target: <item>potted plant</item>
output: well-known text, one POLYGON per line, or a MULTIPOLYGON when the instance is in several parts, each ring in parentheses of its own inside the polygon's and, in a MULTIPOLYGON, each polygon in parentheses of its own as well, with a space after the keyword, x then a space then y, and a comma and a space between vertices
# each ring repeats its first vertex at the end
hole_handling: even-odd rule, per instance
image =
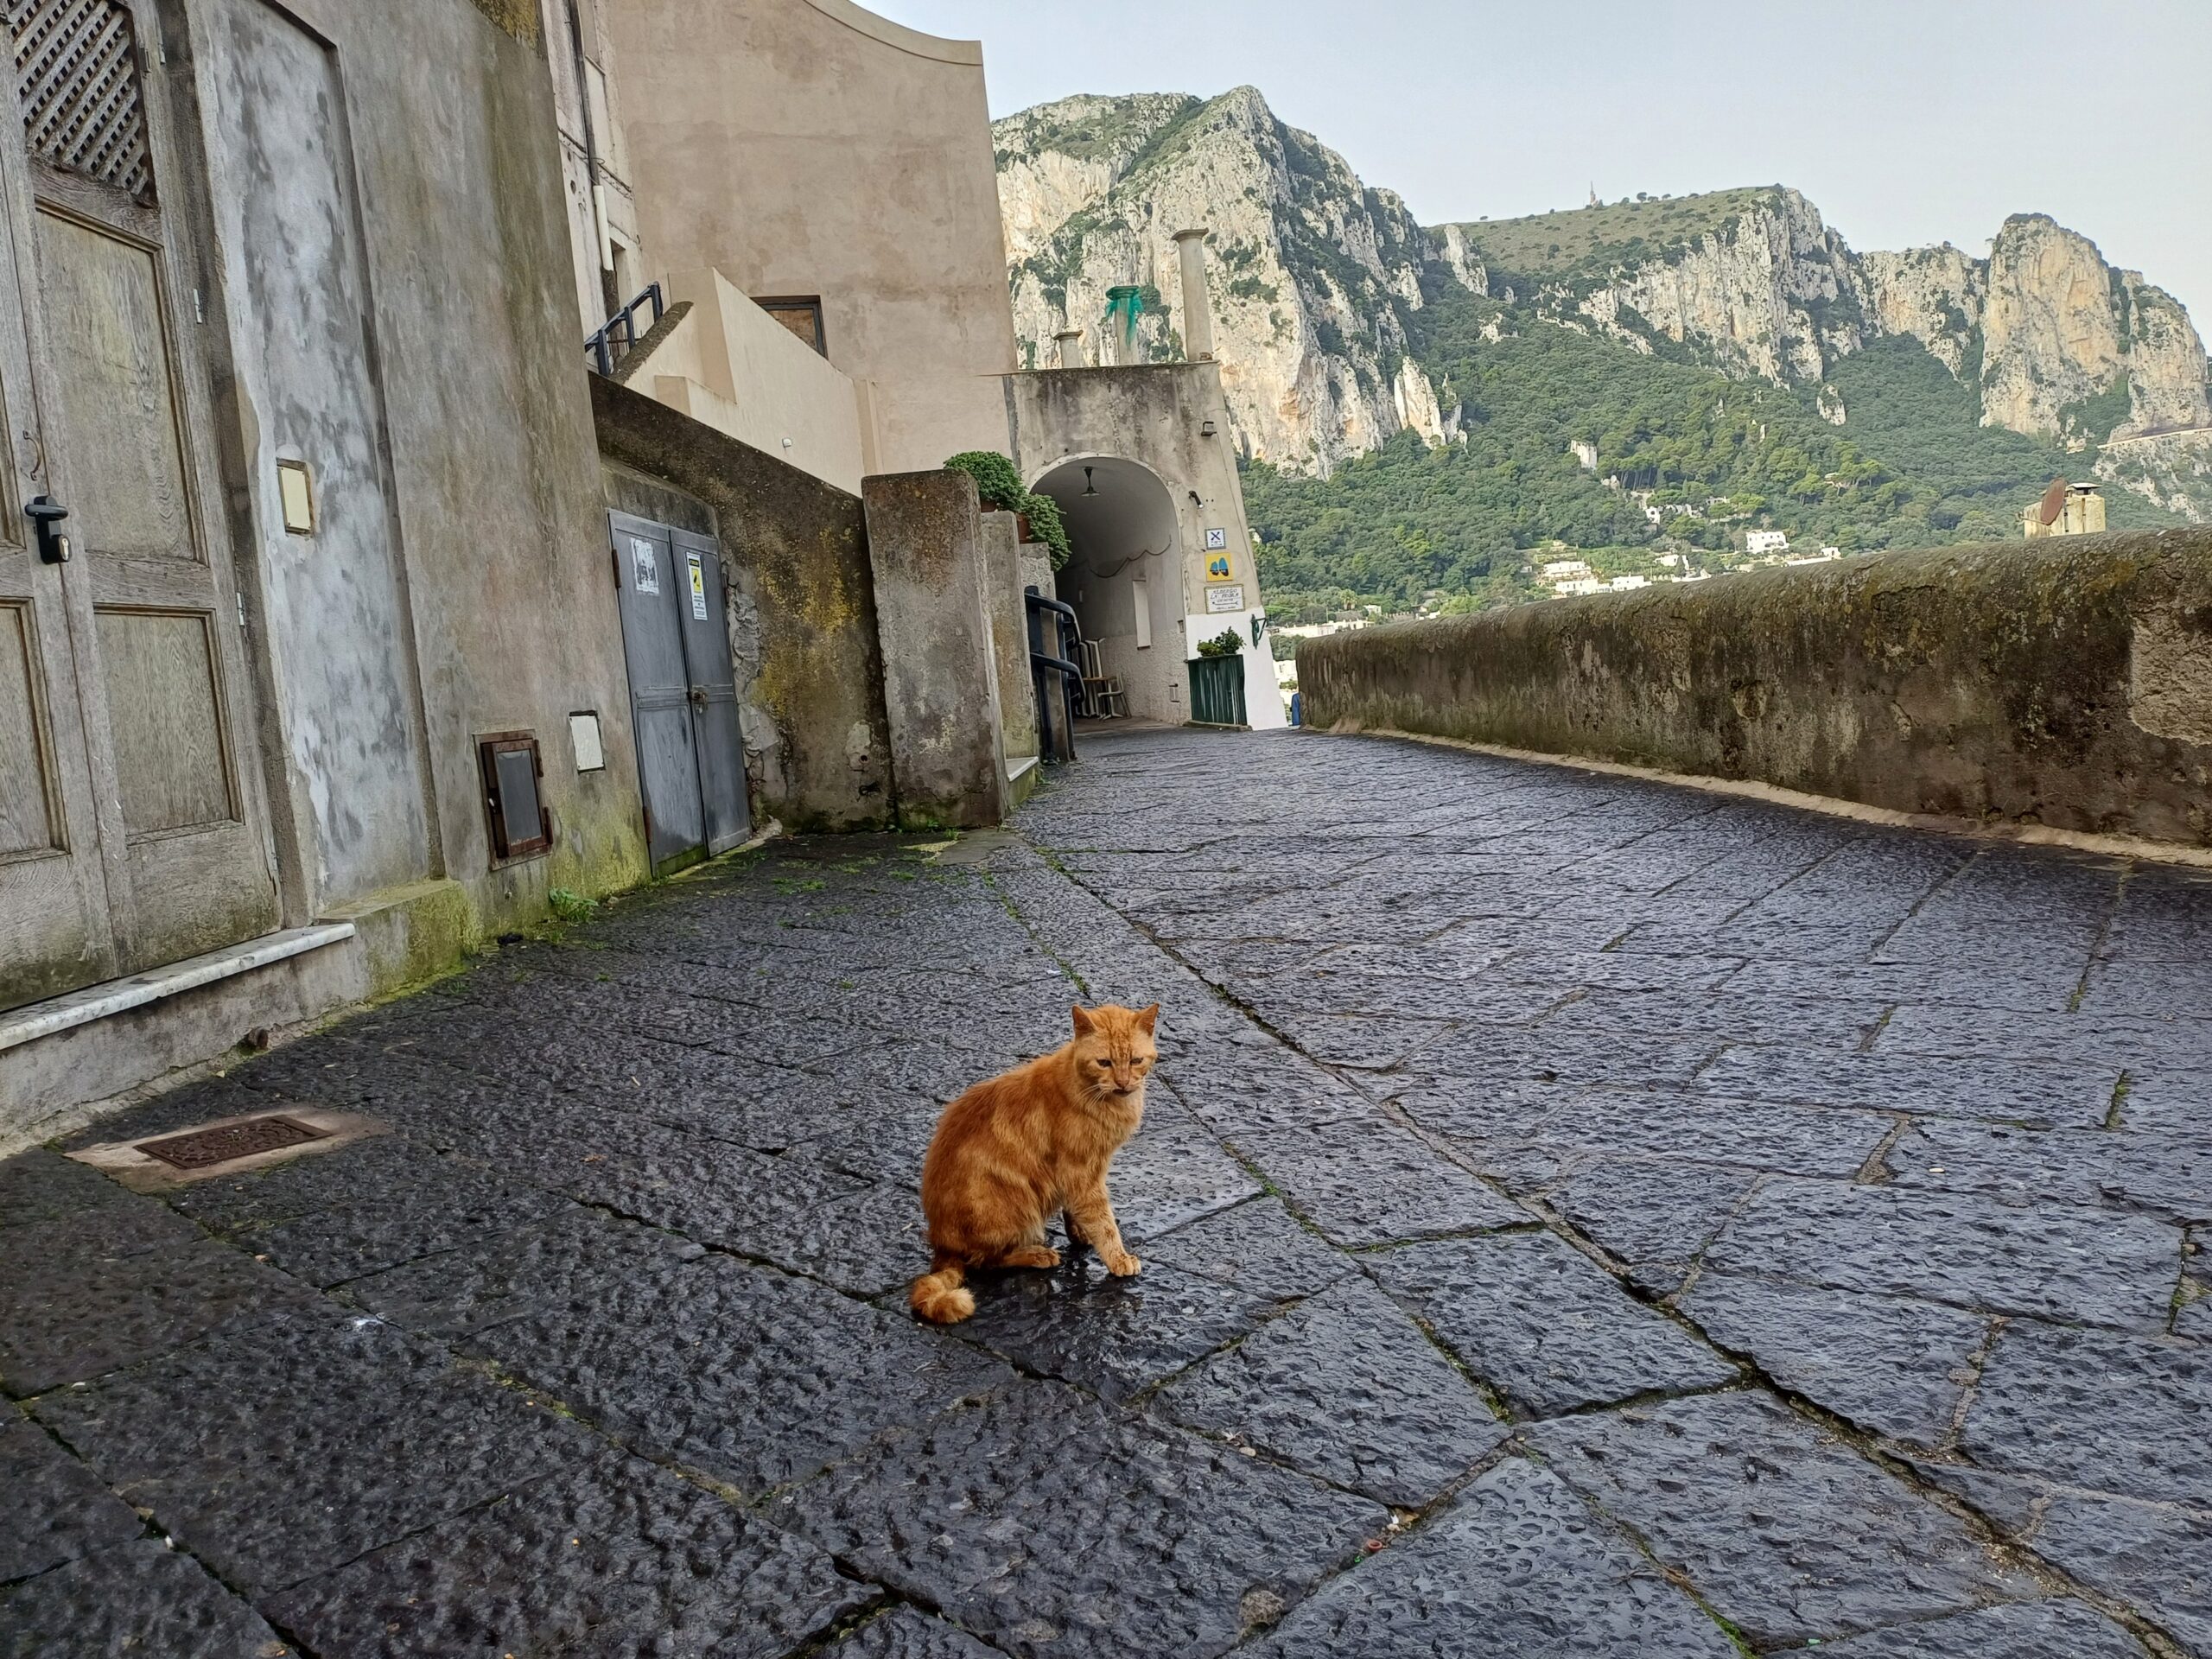
POLYGON ((948 458, 946 467, 966 472, 976 480, 979 499, 986 511, 1007 511, 1015 514, 1020 540, 1047 547, 1052 569, 1056 572, 1065 568, 1071 555, 1070 542, 1056 503, 1051 498, 1027 491, 1012 461, 1001 453, 968 450, 948 458))

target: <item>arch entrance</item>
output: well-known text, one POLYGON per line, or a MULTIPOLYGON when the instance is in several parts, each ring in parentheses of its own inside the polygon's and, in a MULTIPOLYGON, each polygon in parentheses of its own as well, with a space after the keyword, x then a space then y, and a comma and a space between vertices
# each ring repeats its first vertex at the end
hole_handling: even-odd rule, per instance
POLYGON ((1068 458, 1049 467, 1030 487, 1055 500, 1066 524, 1074 556, 1057 578, 1059 598, 1075 608, 1084 639, 1096 642, 1104 674, 1120 678, 1132 717, 1178 723, 1187 717, 1180 688, 1185 672, 1181 634, 1183 554, 1175 500, 1160 476, 1146 465, 1125 457, 1088 454, 1068 458))

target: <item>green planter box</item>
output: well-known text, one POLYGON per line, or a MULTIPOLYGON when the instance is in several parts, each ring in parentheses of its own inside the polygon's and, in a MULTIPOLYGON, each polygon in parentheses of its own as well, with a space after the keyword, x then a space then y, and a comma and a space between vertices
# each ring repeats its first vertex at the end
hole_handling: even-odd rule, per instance
POLYGON ((1239 656, 1192 658, 1189 662, 1192 719, 1198 722, 1240 726, 1249 724, 1245 698, 1243 659, 1239 656))

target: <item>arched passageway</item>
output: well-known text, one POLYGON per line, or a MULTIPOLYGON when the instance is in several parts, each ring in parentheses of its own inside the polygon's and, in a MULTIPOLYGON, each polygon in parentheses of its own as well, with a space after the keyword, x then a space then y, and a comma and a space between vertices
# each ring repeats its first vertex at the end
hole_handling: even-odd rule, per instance
POLYGON ((1131 716, 1174 722, 1188 717, 1182 699, 1185 652, 1179 628, 1183 618, 1182 567, 1175 502, 1160 476, 1141 463, 1116 456, 1085 455, 1064 460, 1046 470, 1030 487, 1057 502, 1068 529, 1073 556, 1057 580, 1060 598, 1075 608, 1085 639, 1097 642, 1103 671, 1122 680, 1131 716))

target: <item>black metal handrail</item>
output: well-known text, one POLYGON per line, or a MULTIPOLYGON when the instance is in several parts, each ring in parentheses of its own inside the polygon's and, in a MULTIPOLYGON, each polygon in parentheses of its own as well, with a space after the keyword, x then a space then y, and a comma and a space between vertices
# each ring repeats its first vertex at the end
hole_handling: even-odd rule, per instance
POLYGON ((1037 706, 1040 753, 1047 761, 1071 761, 1075 759, 1074 732, 1075 703, 1082 683, 1080 627, 1073 608, 1058 601, 1044 598, 1034 585, 1025 588, 1025 602, 1033 686, 1037 706), (1047 675, 1058 676, 1061 691, 1060 709, 1062 718, 1056 735, 1047 675), (1054 629, 1053 650, 1046 651, 1042 630, 1048 616, 1054 629))
POLYGON ((653 325, 659 323, 665 313, 662 287, 657 281, 634 297, 585 341, 585 349, 592 355, 596 371, 603 376, 610 376, 618 357, 635 348, 639 335, 634 322, 638 311, 650 302, 653 325), (614 340, 619 334, 622 345, 619 354, 614 348, 614 340))

